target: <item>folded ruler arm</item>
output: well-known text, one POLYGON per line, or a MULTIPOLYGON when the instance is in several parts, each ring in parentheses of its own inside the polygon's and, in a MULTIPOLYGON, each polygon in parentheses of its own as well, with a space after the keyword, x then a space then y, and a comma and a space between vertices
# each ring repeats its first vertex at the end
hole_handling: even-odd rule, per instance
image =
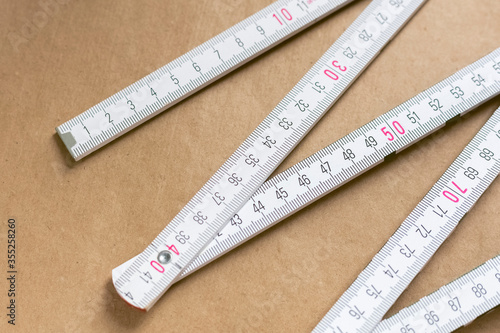
POLYGON ((184 277, 214 260, 279 222, 379 164, 387 157, 417 142, 443 126, 451 119, 465 114, 483 103, 500 94, 500 73, 495 73, 494 65, 500 63, 500 48, 493 52, 363 126, 265 182, 253 195, 249 201, 232 217, 230 222, 209 245, 182 273, 184 277), (406 131, 402 136, 395 128, 385 130, 395 134, 393 140, 382 131, 390 123, 398 120, 398 129, 406 131), (442 110, 435 112, 428 102, 436 99, 442 103, 442 110), (485 78, 484 84, 478 86, 471 80, 478 75, 485 78), (460 88, 463 94, 460 98, 455 98, 454 89, 460 88), (350 152, 356 156, 351 159, 345 159, 344 152, 350 152), (258 210, 259 202, 264 206, 264 210, 258 210), (464 85, 468 79, 472 83, 464 85))
POLYGON ((74 159, 78 160, 82 158, 189 96, 311 25, 355 0, 317 0, 297 4, 297 0, 279 0, 230 28, 157 70, 56 128, 57 133, 74 159))
MULTIPOLYGON (((113 281, 116 289, 125 300, 137 308, 146 310, 150 308, 169 287, 178 279, 182 272, 210 242, 288 154, 345 91, 382 49, 417 11, 424 4, 425 0, 396 1, 392 0, 373 0, 355 21, 327 51, 228 160, 169 224, 145 251, 138 256, 123 270, 119 268, 113 275, 113 281)), ((257 203, 256 209, 263 209, 257 203)))
MULTIPOLYGON (((179 279, 190 274, 315 201, 384 161, 387 157, 415 143, 446 124, 451 119, 462 115, 483 103, 500 94, 500 75, 494 67, 500 62, 500 48, 464 68, 372 121, 265 182, 253 195, 249 201, 232 217, 230 222, 220 231, 218 235, 182 273, 179 279), (405 133, 392 139, 381 130, 387 127, 387 119, 398 122, 398 129, 403 129, 405 133), (428 103, 437 99, 442 107, 438 113, 428 103), (343 153, 349 151, 357 157, 349 160, 344 159, 343 153), (480 86, 476 85, 472 79, 480 76, 484 80, 480 86), (461 91, 463 95, 457 95, 456 91, 461 91), (261 204, 265 209, 258 209, 261 204)), ((128 261, 114 270, 115 274, 127 268, 132 261, 128 261)))
POLYGON ((500 254, 464 275, 437 290, 433 293, 421 299, 412 305, 403 309, 393 316, 379 323, 373 333, 393 332, 412 333, 425 331, 426 333, 451 332, 470 323, 481 315, 500 305, 500 254))
MULTIPOLYGON (((441 245, 453 231, 465 214, 469 211, 500 172, 500 107, 491 117, 457 158, 395 232, 348 289, 315 328, 313 332, 347 332, 345 331, 369 332, 373 330, 385 314, 441 245)), ((436 320, 429 320, 429 326, 433 326, 436 320)))

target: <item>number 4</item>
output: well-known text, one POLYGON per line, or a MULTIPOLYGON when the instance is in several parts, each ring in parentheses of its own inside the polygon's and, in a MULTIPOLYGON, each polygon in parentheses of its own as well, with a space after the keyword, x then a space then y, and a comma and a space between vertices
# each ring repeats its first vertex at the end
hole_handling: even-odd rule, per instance
POLYGON ((168 249, 178 255, 179 255, 179 251, 176 249, 175 245, 171 245, 171 246, 166 245, 168 249))

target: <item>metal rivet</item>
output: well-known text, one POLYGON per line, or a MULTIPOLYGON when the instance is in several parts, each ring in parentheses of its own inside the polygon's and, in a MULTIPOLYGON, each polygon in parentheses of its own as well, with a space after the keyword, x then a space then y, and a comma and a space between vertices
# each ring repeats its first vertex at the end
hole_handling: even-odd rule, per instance
POLYGON ((171 259, 171 253, 168 251, 163 251, 159 253, 157 258, 158 258, 159 263, 163 264, 167 264, 171 259))

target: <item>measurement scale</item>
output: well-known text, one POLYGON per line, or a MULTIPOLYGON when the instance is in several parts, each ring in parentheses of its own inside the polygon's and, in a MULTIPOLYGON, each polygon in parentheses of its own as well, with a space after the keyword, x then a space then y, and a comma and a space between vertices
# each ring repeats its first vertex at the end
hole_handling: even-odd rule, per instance
POLYGON ((381 322, 373 332, 377 333, 398 331, 404 333, 429 332, 427 333, 450 332, 468 324, 476 318, 483 314, 500 305, 500 255, 499 255, 436 291, 408 307, 403 309, 395 315, 381 322))
MULTIPOLYGON (((190 274, 257 235, 325 195, 384 161, 389 156, 399 152, 442 127, 451 119, 463 115, 483 103, 500 94, 500 74, 497 70, 500 59, 500 48, 461 70, 379 117, 265 182, 253 195, 249 201, 236 213, 218 235, 182 273, 180 279, 190 274), (390 130, 394 137, 384 134, 382 129, 395 121, 399 122, 396 128, 401 128, 406 132, 402 135, 393 128, 390 130), (438 113, 428 103, 435 100, 443 107, 438 113), (352 159, 345 159, 343 154, 348 151, 356 156, 352 159), (480 77, 484 80, 479 85, 473 80, 480 77)), ((134 258, 115 269, 116 273, 124 271, 134 258)))
MULTIPOLYGON (((500 172, 500 107, 481 129, 453 163, 401 225, 353 283, 315 328, 313 332, 371 332, 393 304, 444 241, 453 231, 463 217, 472 207, 500 172)), ((427 314, 423 317, 428 320, 428 326, 433 326, 439 320, 435 314, 427 314)), ((406 329, 404 325, 401 329, 406 329)))
MULTIPOLYGON (((119 270, 112 275, 115 287, 122 297, 130 304, 140 309, 148 310, 168 288, 174 283, 181 273, 231 218, 236 211, 243 205, 302 138, 350 85, 361 72, 425 2, 424 0, 373 0, 357 19, 327 51, 271 113, 162 232, 145 251, 135 258, 125 271, 119 270)), ((258 210, 263 208, 257 204, 258 210)))
POLYGON ((162 67, 72 119, 57 127, 56 131, 74 159, 79 160, 158 114, 261 54, 353 1, 349 0, 279 0, 162 67))

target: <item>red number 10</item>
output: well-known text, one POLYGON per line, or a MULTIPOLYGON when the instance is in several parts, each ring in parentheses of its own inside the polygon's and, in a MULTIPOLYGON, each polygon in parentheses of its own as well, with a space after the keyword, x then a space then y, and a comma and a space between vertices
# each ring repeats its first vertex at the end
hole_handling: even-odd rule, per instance
MULTIPOLYGON (((281 11, 282 15, 284 16, 286 20, 290 21, 292 20, 292 16, 291 15, 286 8, 282 8, 281 11)), ((273 14, 273 17, 277 19, 280 24, 280 25, 284 25, 283 24, 279 18, 276 14, 273 14)))

